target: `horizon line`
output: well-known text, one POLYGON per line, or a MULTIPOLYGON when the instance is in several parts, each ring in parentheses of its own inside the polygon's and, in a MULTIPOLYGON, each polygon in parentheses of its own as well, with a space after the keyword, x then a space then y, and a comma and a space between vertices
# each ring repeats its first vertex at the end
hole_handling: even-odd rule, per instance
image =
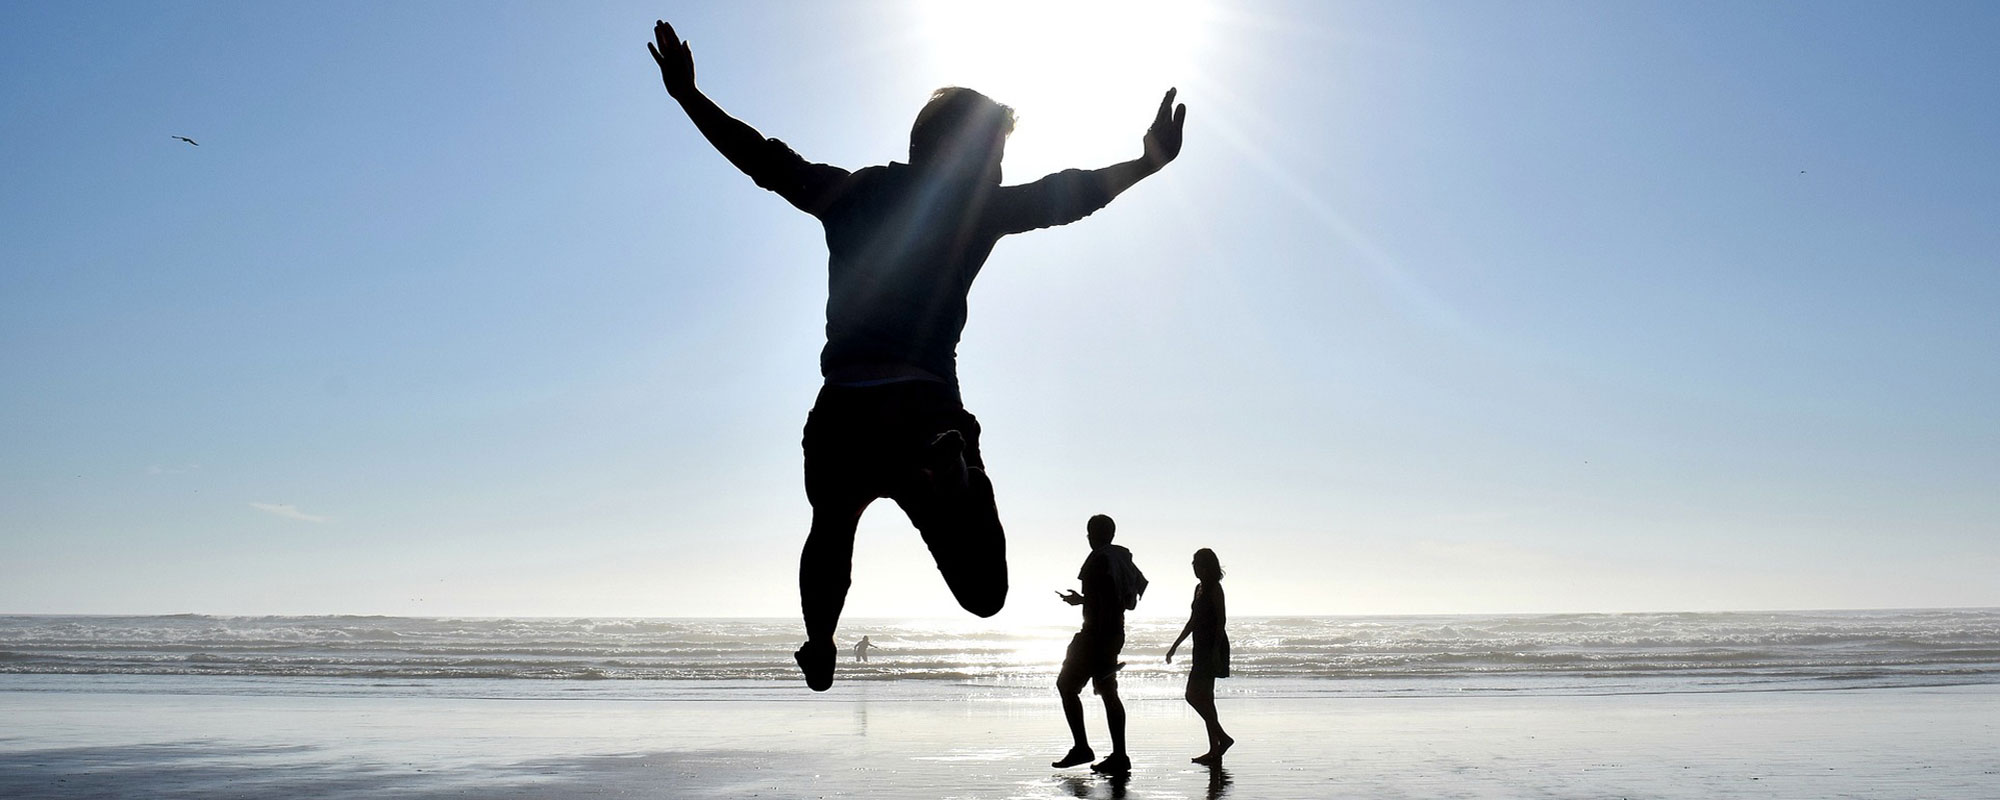
MULTIPOLYGON (((217 613, 205 612, 125 613, 23 612, 0 611, 0 618, 39 617, 116 617, 302 618, 329 617, 411 619, 522 620, 708 620, 797 622, 794 616, 730 615, 645 616, 582 614, 447 614, 429 615, 339 612, 333 613, 217 613)), ((1875 607, 1634 610, 1615 611, 1510 611, 1378 613, 1323 613, 1233 614, 1236 619, 1471 617, 1482 616, 1598 616, 1688 614, 1783 614, 1944 611, 2000 611, 2000 605, 1980 606, 1883 606, 1875 607)), ((962 616, 854 616, 851 620, 964 621, 962 616)), ((1178 619, 1180 615, 1141 615, 1128 613, 1128 617, 1178 619)))

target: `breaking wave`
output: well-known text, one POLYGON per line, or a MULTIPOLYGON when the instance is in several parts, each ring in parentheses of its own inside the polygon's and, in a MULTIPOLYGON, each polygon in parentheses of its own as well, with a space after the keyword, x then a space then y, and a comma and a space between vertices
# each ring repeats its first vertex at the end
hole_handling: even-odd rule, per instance
MULTIPOLYGON (((1234 670, 1239 677, 1324 681, 1425 681, 1431 687, 1459 680, 1474 689, 1502 690, 1555 682, 1579 690, 1665 683, 1719 690, 1818 685, 1885 686, 2000 682, 2000 609, 1900 611, 1237 618, 1231 620, 1234 670)), ((621 619, 487 619, 314 616, 229 617, 180 614, 168 616, 0 616, 0 674, 181 675, 398 679, 797 681, 789 651, 799 643, 798 623, 788 620, 621 619)), ((850 620, 846 635, 868 634, 879 648, 866 665, 843 658, 841 680, 1044 683, 1054 674, 1072 629, 1053 626, 1005 632, 919 621, 850 620)), ((1179 630, 1178 621, 1137 621, 1128 626, 1126 674, 1138 680, 1177 678, 1184 666, 1162 664, 1159 655, 1179 630)))

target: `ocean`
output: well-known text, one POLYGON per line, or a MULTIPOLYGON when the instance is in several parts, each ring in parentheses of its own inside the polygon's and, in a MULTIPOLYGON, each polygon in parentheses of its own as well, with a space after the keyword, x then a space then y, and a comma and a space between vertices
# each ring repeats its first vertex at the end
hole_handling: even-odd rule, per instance
MULTIPOLYGON (((360 693, 515 697, 700 698, 805 696, 789 654, 802 638, 798 621, 786 619, 428 618, 373 616, 33 616, 0 616, 0 691, 207 691, 262 694, 360 693)), ((1229 621, 1235 674, 1219 691, 1271 695, 1454 696, 1473 694, 1624 694, 1918 687, 2000 683, 2000 608, 1872 611, 1391 616, 1237 617, 1229 621)), ((842 624, 843 649, 866 634, 877 647, 866 664, 843 651, 836 685, 873 687, 872 696, 936 697, 1047 692, 1073 628, 1064 625, 1002 630, 970 617, 958 620, 851 619, 842 624)), ((1179 630, 1179 620, 1129 623, 1122 683, 1138 695, 1177 693, 1186 665, 1163 663, 1162 654, 1179 630)))

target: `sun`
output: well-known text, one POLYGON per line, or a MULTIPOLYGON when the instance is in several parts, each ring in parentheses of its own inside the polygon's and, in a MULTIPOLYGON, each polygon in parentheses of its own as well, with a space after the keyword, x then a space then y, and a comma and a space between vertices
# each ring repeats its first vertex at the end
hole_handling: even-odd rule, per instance
POLYGON ((940 84, 971 87, 1015 108, 1020 120, 1008 146, 1009 183, 1050 171, 1137 156, 1139 138, 1165 90, 1178 85, 1187 96, 1189 84, 1200 79, 1203 46, 1215 12, 1210 0, 913 0, 913 19, 929 63, 923 66, 940 84))

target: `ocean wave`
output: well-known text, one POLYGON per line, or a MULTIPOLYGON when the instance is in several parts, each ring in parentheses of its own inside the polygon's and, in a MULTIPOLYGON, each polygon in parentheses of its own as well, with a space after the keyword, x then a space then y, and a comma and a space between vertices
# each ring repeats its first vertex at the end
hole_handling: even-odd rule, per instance
MULTIPOLYGON (((1239 676, 1325 680, 1476 679, 1500 688, 1552 680, 1616 681, 1670 679, 1713 685, 1762 685, 1772 681, 1889 682, 1945 677, 1953 681, 2000 682, 2000 610, 1955 609, 1869 612, 1472 615, 1441 617, 1280 617, 1232 619, 1234 670, 1239 676)), ((790 620, 410 618, 354 615, 237 617, 179 614, 153 617, 0 616, 0 674, 218 675, 402 680, 493 679, 611 681, 629 680, 797 680, 790 654, 800 635, 790 620)), ((879 648, 868 665, 842 661, 843 676, 859 680, 1043 682, 1053 677, 1072 629, 1060 626, 987 632, 976 625, 873 621, 862 623, 879 648)), ((1170 680, 1186 667, 1160 663, 1159 655, 1179 630, 1179 621, 1144 620, 1128 625, 1128 674, 1140 680, 1170 680)))

